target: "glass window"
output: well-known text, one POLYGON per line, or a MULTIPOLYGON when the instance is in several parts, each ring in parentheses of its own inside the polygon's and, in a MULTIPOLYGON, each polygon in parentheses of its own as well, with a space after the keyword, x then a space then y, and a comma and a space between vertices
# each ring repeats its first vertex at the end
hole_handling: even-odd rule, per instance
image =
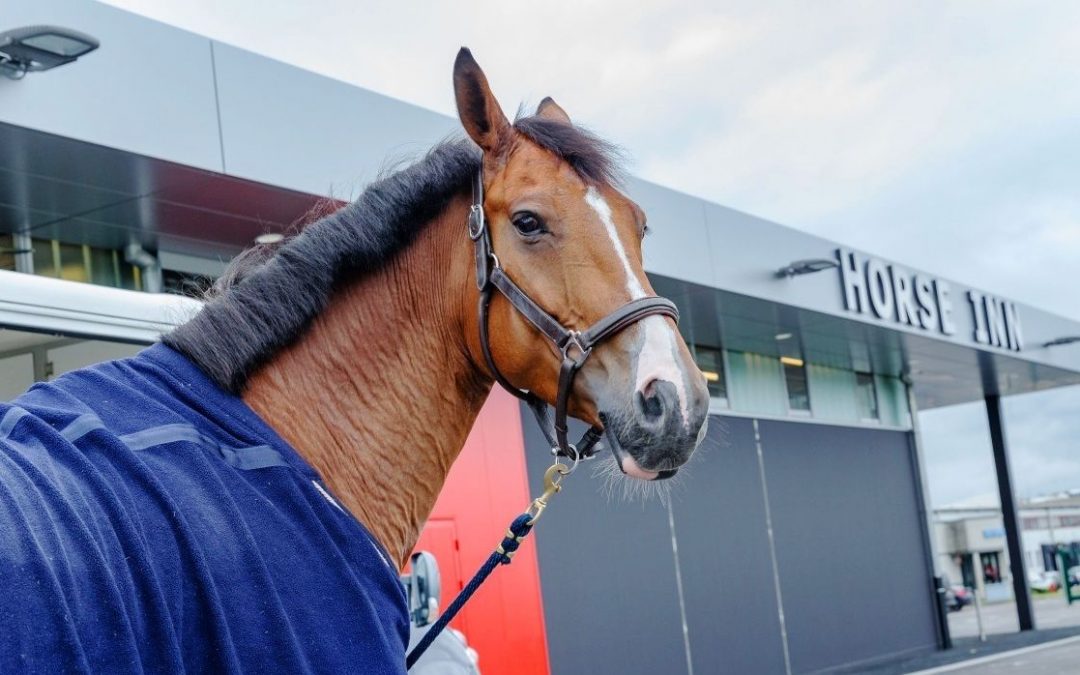
POLYGON ((810 414, 810 404, 809 391, 805 366, 803 360, 798 358, 785 356, 780 359, 783 366, 784 377, 787 390, 788 403, 789 411, 810 414))
POLYGON ((88 248, 89 260, 89 274, 91 282, 98 285, 117 287, 119 284, 114 263, 114 256, 116 252, 111 250, 98 248, 88 248))
POLYGON ((710 397, 727 400, 727 391, 722 350, 716 348, 694 345, 695 360, 698 366, 705 376, 710 397))
POLYGON ((880 420, 880 415, 874 377, 870 373, 856 372, 856 399, 859 418, 862 420, 880 420))
POLYGON ((75 244, 59 243, 60 261, 60 277, 66 280, 85 282, 90 281, 88 271, 88 248, 75 244))
POLYGON ((13 271, 15 268, 15 257, 12 252, 14 249, 13 236, 9 234, 0 234, 0 269, 13 271))
POLYGON ((57 242, 41 239, 32 239, 33 255, 33 269, 34 273, 41 276, 54 277, 59 276, 57 269, 58 250, 54 252, 54 244, 57 242))

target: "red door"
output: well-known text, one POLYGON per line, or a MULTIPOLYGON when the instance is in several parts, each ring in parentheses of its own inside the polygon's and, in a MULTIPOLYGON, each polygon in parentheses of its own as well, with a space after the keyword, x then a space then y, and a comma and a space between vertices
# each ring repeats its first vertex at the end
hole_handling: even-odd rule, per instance
MULTIPOLYGON (((512 519, 524 511, 530 502, 518 401, 507 393, 496 389, 489 398, 450 474, 416 549, 434 552, 439 563, 443 588, 440 606, 443 610, 498 544, 512 519)), ((549 675, 549 670, 537 560, 533 541, 526 540, 510 565, 497 568, 451 625, 466 634, 468 642, 479 653, 479 667, 483 675, 549 675)))

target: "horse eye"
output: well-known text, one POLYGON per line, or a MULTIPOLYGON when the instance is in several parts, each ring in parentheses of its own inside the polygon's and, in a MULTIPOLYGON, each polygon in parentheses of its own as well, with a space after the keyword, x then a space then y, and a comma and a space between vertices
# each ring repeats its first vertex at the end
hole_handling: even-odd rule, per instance
POLYGON ((529 236, 539 234, 545 231, 544 224, 536 214, 529 212, 520 212, 513 215, 512 219, 512 223, 520 234, 529 236))

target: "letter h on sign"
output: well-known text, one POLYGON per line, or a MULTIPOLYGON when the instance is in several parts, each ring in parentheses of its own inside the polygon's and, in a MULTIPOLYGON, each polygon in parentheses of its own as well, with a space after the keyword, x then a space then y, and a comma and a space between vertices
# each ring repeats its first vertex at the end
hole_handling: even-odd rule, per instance
POLYGON ((859 255, 851 250, 840 248, 837 252, 844 292, 845 310, 861 313, 866 313, 868 306, 868 298, 866 280, 863 274, 863 264, 859 255))

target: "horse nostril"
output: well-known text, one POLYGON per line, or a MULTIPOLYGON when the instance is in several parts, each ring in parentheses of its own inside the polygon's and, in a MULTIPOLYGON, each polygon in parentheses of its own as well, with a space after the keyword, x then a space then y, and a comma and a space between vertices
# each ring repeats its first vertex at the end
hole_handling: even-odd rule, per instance
POLYGON ((635 398, 639 414, 644 422, 650 425, 663 425, 675 401, 675 394, 674 387, 670 382, 653 379, 637 392, 635 398))
POLYGON ((653 392, 645 393, 648 389, 637 392, 637 400, 639 409, 642 415, 647 421, 652 422, 658 421, 662 417, 664 412, 662 399, 653 392))

